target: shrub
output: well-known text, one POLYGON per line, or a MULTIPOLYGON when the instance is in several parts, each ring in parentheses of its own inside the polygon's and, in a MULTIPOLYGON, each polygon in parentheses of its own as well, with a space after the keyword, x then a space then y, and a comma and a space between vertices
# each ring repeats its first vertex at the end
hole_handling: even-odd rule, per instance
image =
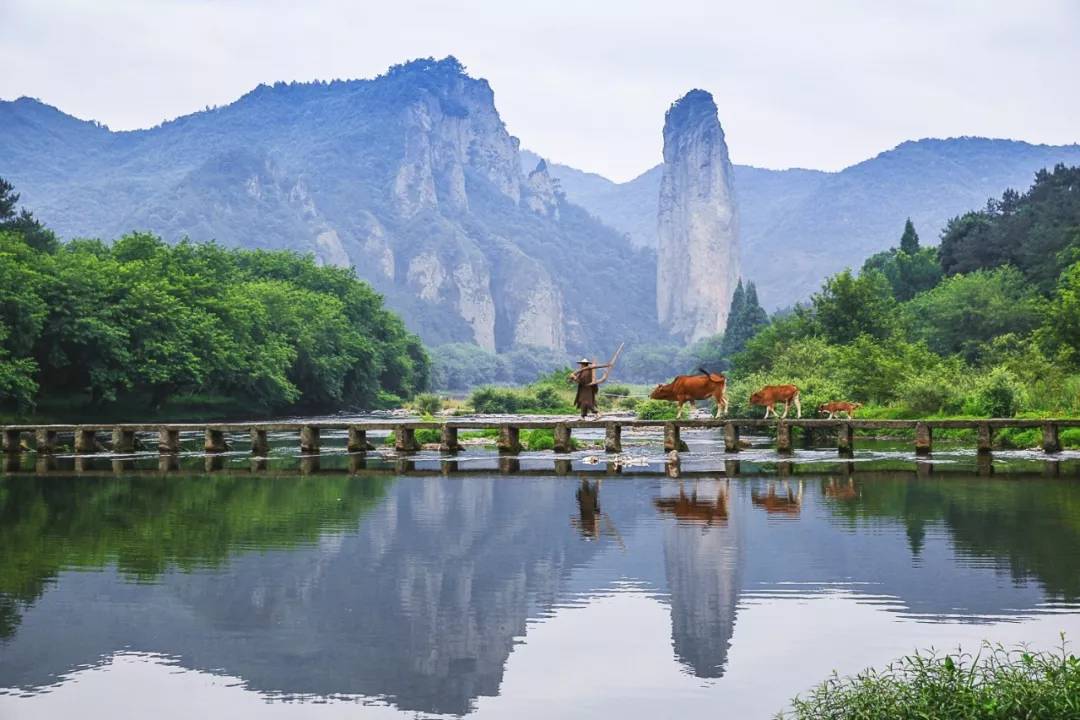
POLYGON ((677 412, 677 405, 669 401, 648 399, 642 402, 637 407, 637 418, 645 420, 661 420, 674 419, 677 412))
POLYGON ((604 388, 603 392, 609 395, 623 397, 629 396, 631 391, 630 387, 623 385, 611 385, 604 388))
POLYGON ((640 397, 627 396, 619 399, 617 403, 617 407, 627 410, 634 411, 640 406, 643 401, 640 397))
POLYGON ((556 390, 549 386, 542 386, 535 392, 535 405, 533 405, 536 409, 549 410, 559 409, 564 404, 556 390))
POLYGON ((416 411, 423 415, 434 415, 442 410, 443 404, 442 398, 436 394, 432 393, 423 393, 418 395, 414 398, 413 405, 416 411))
POLYGON ((964 404, 965 414, 989 417, 1013 417, 1020 408, 1023 390, 1012 373, 1002 368, 995 368, 978 382, 974 394, 968 397, 964 404))
POLYGON ((536 399, 526 397, 512 390, 492 387, 483 387, 473 392, 470 398, 470 403, 476 412, 487 414, 509 414, 518 412, 523 408, 533 403, 527 401, 536 399))
MULTIPOLYGON (((546 450, 550 450, 554 449, 554 431, 546 429, 535 429, 526 431, 521 434, 521 441, 527 449, 533 451, 546 450)), ((577 440, 571 437, 571 448, 575 450, 580 449, 581 443, 577 440)))
POLYGON ((1066 652, 1064 641, 1059 651, 1033 653, 1024 648, 1008 650, 1001 646, 985 645, 979 654, 960 653, 938 656, 933 653, 918 653, 890 664, 884 671, 868 670, 854 677, 842 678, 834 676, 811 691, 805 699, 797 698, 792 702, 792 710, 780 718, 845 720, 859 718, 887 718, 898 720, 921 718, 979 720, 1013 718, 1050 719, 1078 717, 1076 698, 1080 696, 1080 659, 1066 652))

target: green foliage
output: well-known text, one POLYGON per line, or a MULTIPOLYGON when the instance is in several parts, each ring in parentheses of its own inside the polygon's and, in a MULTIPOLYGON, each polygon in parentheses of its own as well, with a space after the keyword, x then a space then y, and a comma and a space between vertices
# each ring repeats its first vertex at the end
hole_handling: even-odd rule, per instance
POLYGON ((979 380, 972 395, 965 402, 964 413, 970 415, 996 417, 1014 417, 1021 408, 1023 391, 1015 376, 1005 368, 996 367, 979 380))
POLYGON ((532 412, 564 414, 573 412, 572 397, 566 383, 566 376, 562 375, 561 387, 556 387, 550 382, 537 383, 524 389, 519 389, 492 387, 482 387, 472 393, 469 403, 478 414, 508 414, 532 412))
POLYGON ((1045 344, 1060 353, 1061 360, 1076 366, 1080 365, 1080 261, 1072 265, 1063 272, 1055 294, 1045 307, 1046 319, 1042 336, 1045 344))
POLYGON ((414 398, 413 402, 413 406, 421 415, 430 416, 434 415, 442 410, 443 404, 442 398, 438 395, 433 393, 421 393, 414 398))
POLYGON ((741 278, 734 292, 730 308, 725 331, 722 337, 722 357, 727 358, 743 350, 747 342, 760 328, 768 323, 768 316, 759 303, 754 283, 749 283, 745 290, 741 278))
POLYGON ((1061 649, 1048 652, 1033 652, 1023 646, 1009 651, 1002 646, 985 644, 977 655, 959 652, 955 654, 917 653, 890 664, 882 671, 869 669, 854 677, 842 678, 835 675, 814 689, 804 698, 795 698, 790 713, 779 716, 798 719, 824 719, 889 718, 898 720, 934 718, 940 720, 1004 720, 1014 718, 1049 720, 1080 717, 1076 700, 1080 695, 1080 659, 1067 651, 1063 640, 1061 649))
POLYGON ((914 255, 920 248, 920 244, 919 237, 909 216, 906 221, 904 230, 901 237, 899 250, 908 255, 914 255))
POLYGON ((401 321, 382 306, 382 299, 348 269, 318 266, 312 258, 285 252, 227 250, 215 244, 182 243, 172 246, 149 234, 129 234, 109 246, 99 241, 71 241, 46 252, 30 244, 26 235, 10 228, 0 231, 0 406, 26 412, 35 402, 63 398, 73 405, 83 398, 94 408, 120 402, 156 409, 176 396, 197 393, 229 397, 254 409, 373 407, 388 395, 406 398, 427 387, 428 358, 417 338, 406 331, 401 321))
POLYGON ((452 343, 432 348, 432 386, 442 389, 457 390, 468 390, 484 385, 501 383, 521 385, 530 383, 542 376, 566 365, 566 353, 550 349, 527 346, 514 348, 504 353, 491 353, 471 343, 452 343))
POLYGON ((873 255, 864 262, 862 271, 877 270, 883 273, 891 285, 894 298, 901 302, 909 300, 919 293, 934 287, 941 279, 943 275, 936 248, 920 248, 918 235, 909 217, 906 223, 899 247, 873 255))
POLYGON ((629 386, 623 385, 607 385, 603 387, 603 392, 609 395, 622 397, 626 397, 630 395, 631 389, 629 386))
POLYGON ((1026 334, 1037 328, 1042 316, 1042 303, 1020 273, 1010 266, 949 277, 936 287, 918 296, 904 307, 904 315, 914 337, 925 341, 934 351, 944 355, 958 353, 969 361, 979 360, 982 348, 994 338, 1009 332, 1026 334))
POLYGON ((894 328, 893 313, 895 306, 891 285, 882 272, 872 269, 856 277, 848 269, 827 279, 821 291, 812 297, 814 315, 826 338, 835 343, 847 343, 864 334, 877 338, 886 337, 894 328))
POLYGON ((666 420, 675 418, 677 411, 677 405, 671 401, 649 399, 640 402, 636 407, 637 417, 644 420, 666 420))
MULTIPOLYGON (((554 450, 554 431, 546 429, 533 429, 521 432, 521 440, 525 448, 531 451, 554 450)), ((571 450, 579 450, 583 445, 576 439, 571 437, 571 450)))
POLYGON ((620 360, 617 371, 619 378, 632 382, 651 383, 666 381, 678 374, 698 374, 700 367, 713 372, 723 372, 729 367, 728 354, 725 349, 723 335, 717 334, 703 338, 688 346, 681 346, 673 344, 637 344, 629 347, 620 360))
POLYGON ((1018 269, 1026 279, 1043 292, 1051 291, 1065 267, 1078 259, 1075 255, 1080 247, 1080 168, 1057 165, 1052 171, 1042 170, 1036 173, 1034 185, 1023 195, 1008 189, 999 200, 990 200, 984 210, 968 213, 950 221, 943 233, 940 247, 941 263, 946 274, 950 275, 1009 265, 1018 269))

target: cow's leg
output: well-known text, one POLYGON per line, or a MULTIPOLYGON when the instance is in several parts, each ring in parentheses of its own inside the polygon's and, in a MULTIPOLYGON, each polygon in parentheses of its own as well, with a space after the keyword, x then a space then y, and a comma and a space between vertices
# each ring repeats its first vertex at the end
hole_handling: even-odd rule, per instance
POLYGON ((788 415, 790 402, 785 400, 784 405, 784 411, 782 416, 781 417, 782 419, 786 419, 787 415, 788 415))
POLYGON ((678 408, 675 420, 676 419, 680 419, 681 415, 682 415, 683 407, 685 400, 678 400, 678 408))
POLYGON ((801 404, 800 397, 797 393, 793 398, 797 411, 797 418, 801 419, 801 404))
POLYGON ((771 412, 775 413, 774 409, 773 409, 772 405, 766 405, 765 408, 766 408, 764 418, 767 419, 769 418, 771 412))

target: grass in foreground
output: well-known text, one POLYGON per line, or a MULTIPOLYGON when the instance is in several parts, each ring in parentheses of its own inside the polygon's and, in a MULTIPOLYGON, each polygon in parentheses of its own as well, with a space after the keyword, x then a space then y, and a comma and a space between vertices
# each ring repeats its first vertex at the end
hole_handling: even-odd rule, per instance
POLYGON ((977 654, 962 653, 938 655, 932 651, 904 657, 881 671, 869 669, 854 677, 833 676, 811 691, 805 698, 799 697, 792 701, 791 710, 776 717, 803 720, 868 720, 874 718, 937 720, 1014 720, 1064 720, 1080 718, 1080 659, 1068 652, 1063 635, 1061 647, 1049 652, 1032 652, 1022 647, 1009 650, 999 645, 985 644, 977 654))

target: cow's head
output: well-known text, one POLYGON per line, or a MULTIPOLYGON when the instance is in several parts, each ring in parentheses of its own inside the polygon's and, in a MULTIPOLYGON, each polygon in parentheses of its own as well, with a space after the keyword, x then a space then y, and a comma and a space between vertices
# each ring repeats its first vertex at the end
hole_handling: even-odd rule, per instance
POLYGON ((818 414, 827 414, 829 411, 827 407, 827 403, 821 403, 817 408, 818 414))
POLYGON ((650 398, 656 400, 674 400, 674 393, 672 384, 657 384, 653 391, 650 394, 650 398))
POLYGON ((751 405, 763 405, 763 395, 762 391, 756 391, 750 395, 749 401, 751 405))

